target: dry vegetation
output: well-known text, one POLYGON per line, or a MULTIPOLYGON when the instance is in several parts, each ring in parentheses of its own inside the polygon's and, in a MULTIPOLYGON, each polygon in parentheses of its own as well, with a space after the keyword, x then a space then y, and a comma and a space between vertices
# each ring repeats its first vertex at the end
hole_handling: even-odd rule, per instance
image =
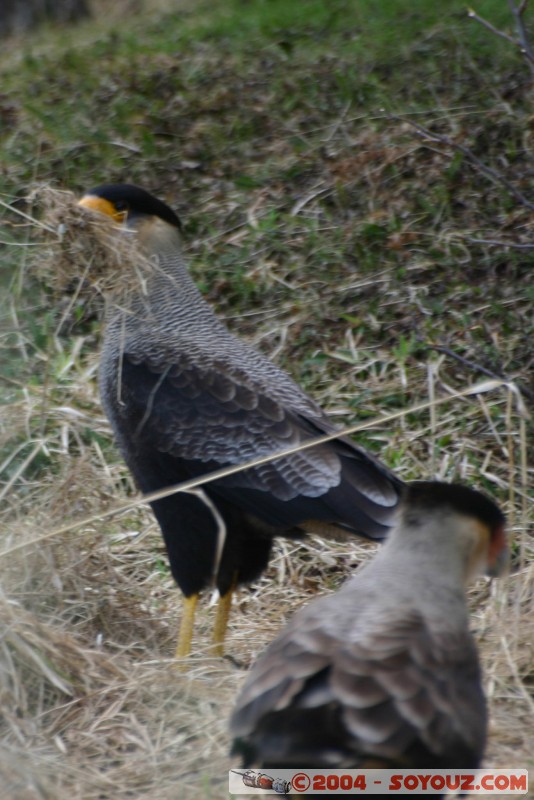
MULTIPOLYGON (((105 225, 96 250, 93 224, 73 209, 68 195, 34 188, 34 179, 74 188, 107 180, 134 179, 171 201, 183 213, 192 268, 208 297, 236 328, 291 371, 339 421, 377 420, 358 437, 406 479, 432 476, 462 481, 490 492, 507 511, 513 551, 513 574, 497 584, 481 580, 470 592, 473 626, 480 645, 492 715, 486 766, 534 768, 532 759, 534 627, 531 428, 525 408, 532 405, 532 203, 530 87, 517 65, 502 68, 500 86, 490 85, 480 62, 458 44, 458 79, 442 75, 433 90, 436 106, 419 129, 408 114, 356 112, 359 102, 376 111, 391 78, 384 64, 375 65, 381 92, 369 83, 347 99, 351 63, 330 42, 315 60, 300 55, 298 30, 291 28, 241 57, 224 41, 202 41, 183 59, 166 51, 143 55, 143 71, 120 72, 131 50, 122 51, 117 32, 113 49, 99 34, 95 46, 119 83, 102 85, 97 99, 119 118, 125 92, 139 120, 139 98, 154 92, 167 111, 163 119, 153 107, 143 112, 142 125, 156 133, 157 149, 133 127, 121 160, 111 158, 104 142, 91 161, 79 140, 69 143, 80 162, 76 174, 46 126, 39 135, 40 156, 27 174, 24 147, 31 120, 27 108, 16 108, 16 129, 6 173, 17 187, 10 195, 31 198, 3 219, 12 247, 2 252, 16 268, 9 277, 3 341, 6 369, 1 422, 0 647, 1 800, 150 800, 205 800, 225 797, 230 760, 226 721, 246 667, 297 606, 320 593, 333 590, 374 552, 371 544, 325 542, 312 536, 304 545, 280 542, 268 573, 257 585, 239 592, 227 642, 228 660, 207 656, 213 613, 207 596, 200 610, 196 653, 187 672, 178 671, 172 659, 181 600, 168 571, 158 529, 148 509, 138 502, 129 475, 119 460, 99 404, 96 383, 99 325, 110 274, 101 271, 108 249, 105 225), (439 400, 492 376, 510 383, 415 412, 415 403, 439 400)), ((46 61, 37 80, 70 82, 69 60, 46 61)), ((447 24, 428 33, 433 47, 442 48, 447 24)), ((423 43, 410 54, 419 70, 423 43)), ((158 31, 178 22, 173 17, 153 25, 158 31)), ((88 86, 78 97, 82 115, 88 86)), ((414 100, 408 87, 402 102, 414 100)))

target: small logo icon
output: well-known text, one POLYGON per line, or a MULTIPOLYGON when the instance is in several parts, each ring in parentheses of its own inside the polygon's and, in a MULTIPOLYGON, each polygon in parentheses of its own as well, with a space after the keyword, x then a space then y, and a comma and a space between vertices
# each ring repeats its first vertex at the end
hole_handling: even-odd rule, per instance
POLYGON ((252 770, 247 770, 242 772, 237 770, 231 770, 234 774, 238 774, 242 776, 243 784, 248 787, 261 789, 283 795, 287 795, 291 788, 291 782, 280 778, 274 778, 266 774, 252 770))
POLYGON ((297 773, 292 780, 292 786, 294 791, 301 792, 305 792, 310 787, 311 781, 309 776, 305 773, 297 773))

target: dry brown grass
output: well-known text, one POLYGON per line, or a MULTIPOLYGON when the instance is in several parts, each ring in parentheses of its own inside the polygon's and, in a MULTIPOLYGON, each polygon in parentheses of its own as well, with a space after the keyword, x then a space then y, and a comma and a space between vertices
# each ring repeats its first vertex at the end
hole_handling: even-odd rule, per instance
POLYGON ((148 272, 155 266, 136 249, 134 236, 117 236, 118 223, 105 215, 93 213, 78 205, 76 196, 71 192, 54 189, 47 185, 36 187, 29 198, 29 203, 43 210, 42 224, 49 235, 49 246, 39 251, 39 258, 35 260, 35 273, 52 291, 52 299, 58 302, 67 295, 71 296, 71 305, 79 300, 91 302, 95 296, 105 299, 111 295, 117 303, 123 295, 142 285, 148 272))
MULTIPOLYGON (((224 798, 231 761, 226 723, 246 667, 276 633, 294 609, 319 593, 332 590, 374 552, 373 546, 357 542, 331 543, 312 537, 302 545, 281 541, 267 574, 254 587, 239 591, 226 645, 232 659, 222 661, 207 657, 213 612, 206 597, 200 610, 195 654, 186 672, 177 671, 172 656, 181 598, 167 572, 158 529, 147 507, 136 505, 100 522, 97 516, 123 504, 134 493, 130 478, 108 443, 112 435, 99 407, 95 382, 96 354, 81 351, 65 355, 58 337, 48 343, 48 381, 28 386, 22 398, 2 411, 3 499, 0 561, 2 574, 0 664, 1 738, 0 779, 5 799, 159 800, 224 798), (68 519, 79 526, 65 531, 68 519), (57 368, 56 355, 65 356, 57 368)), ((532 507, 527 498, 525 418, 518 414, 517 394, 501 388, 486 394, 458 399, 430 410, 377 424, 375 436, 402 478, 434 476, 489 488, 507 511, 514 550, 514 574, 497 585, 480 580, 470 594, 474 626, 480 645, 492 715, 487 766, 532 766, 534 605, 531 527, 532 507)), ((93 221, 73 205, 72 196, 47 192, 44 196, 51 213, 45 222, 53 232, 61 225, 61 235, 44 244, 38 261, 48 284, 61 294, 96 287, 100 295, 112 286, 102 268, 107 262, 109 225, 93 221)), ((439 355, 426 372, 383 350, 376 371, 366 365, 367 407, 380 416, 380 399, 399 383, 422 400, 446 395, 454 376, 439 355)), ((344 358, 353 360, 316 394, 338 417, 351 416, 359 366, 370 357, 347 338, 344 358)), ((399 303, 395 290, 385 274, 384 302, 399 303)), ((272 323, 265 319, 257 337, 272 331, 272 323)), ((114 249, 119 262, 125 255, 114 249)), ((465 387, 459 379, 453 389, 465 387)))

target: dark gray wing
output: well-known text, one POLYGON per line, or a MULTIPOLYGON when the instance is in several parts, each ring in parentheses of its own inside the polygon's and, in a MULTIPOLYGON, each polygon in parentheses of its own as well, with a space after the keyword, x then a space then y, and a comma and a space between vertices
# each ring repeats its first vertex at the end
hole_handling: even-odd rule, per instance
MULTIPOLYGON (((120 417, 122 426, 129 428, 123 438, 150 447, 184 461, 205 465, 206 471, 222 466, 236 464, 293 446, 334 429, 315 404, 283 373, 268 362, 270 374, 259 378, 230 359, 211 356, 195 345, 167 348, 159 345, 157 357, 148 357, 145 353, 126 348, 120 359, 122 368, 120 383, 104 391, 110 417, 120 417)), ((338 503, 358 505, 374 519, 387 525, 398 498, 399 481, 372 457, 347 440, 319 446, 255 467, 226 480, 226 485, 270 493, 284 502, 300 496, 315 498, 344 485, 338 503)))
POLYGON ((267 650, 252 669, 237 704, 232 721, 232 732, 254 763, 302 766, 357 766, 374 759, 400 766, 468 768, 478 765, 484 746, 486 715, 475 645, 468 633, 441 639, 431 635, 420 616, 413 612, 392 626, 382 626, 378 617, 376 630, 355 638, 348 627, 345 642, 330 635, 332 614, 343 612, 331 597, 305 610, 267 650))

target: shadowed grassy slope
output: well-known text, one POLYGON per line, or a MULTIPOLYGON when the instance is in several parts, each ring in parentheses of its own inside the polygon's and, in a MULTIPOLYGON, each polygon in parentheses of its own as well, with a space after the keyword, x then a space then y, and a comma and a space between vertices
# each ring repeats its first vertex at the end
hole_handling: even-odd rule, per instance
MULTIPOLYGON (((208 15, 187 9, 110 29, 81 28, 83 45, 65 43, 46 50, 31 42, 18 49, 15 70, 7 57, 3 72, 9 104, 4 138, 5 189, 8 199, 25 194, 29 182, 45 180, 79 191, 101 181, 129 180, 144 184, 176 206, 184 219, 195 273, 210 298, 226 313, 272 309, 294 316, 292 308, 315 306, 317 318, 327 317, 329 324, 320 334, 313 318, 291 336, 296 348, 324 349, 349 326, 370 343, 439 338, 447 344, 460 327, 470 328, 464 348, 495 370, 515 373, 519 365, 515 344, 502 365, 489 340, 462 302, 487 304, 484 319, 502 322, 502 295, 514 290, 531 262, 529 251, 503 251, 464 241, 501 230, 528 233, 531 213, 447 146, 422 140, 415 130, 389 114, 411 118, 471 149, 478 159, 506 174, 525 193, 531 184, 528 74, 511 48, 468 19, 460 2, 440 13, 430 4, 370 3, 268 3, 224 3, 208 15), (398 300, 387 312, 373 284, 357 292, 331 290, 361 275, 372 275, 385 268, 398 300), (407 279, 425 286, 422 312, 406 295, 407 279), (355 303, 360 298, 371 317, 380 319, 380 331, 360 317, 355 303), (458 298, 451 316, 447 307, 451 296, 458 298)), ((488 2, 483 10, 498 25, 504 12, 488 2)), ((516 318, 505 314, 504 326, 513 334, 516 318)), ((9 267, 19 254, 9 250, 9 267)))

